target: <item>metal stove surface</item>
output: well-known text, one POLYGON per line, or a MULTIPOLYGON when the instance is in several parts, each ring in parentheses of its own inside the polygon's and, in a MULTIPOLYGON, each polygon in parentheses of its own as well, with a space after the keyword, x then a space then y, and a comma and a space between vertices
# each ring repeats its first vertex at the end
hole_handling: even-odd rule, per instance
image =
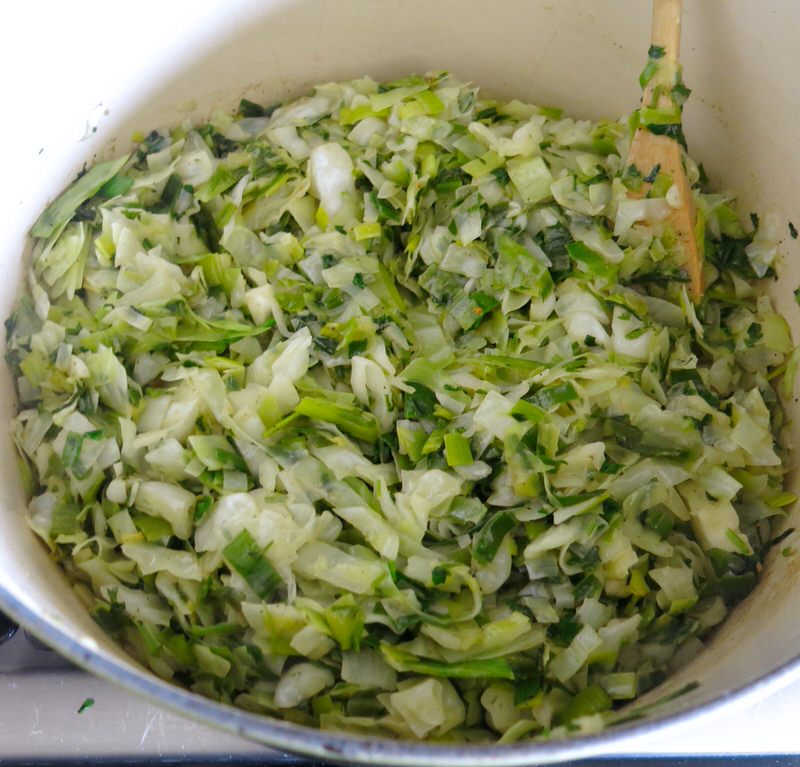
MULTIPOLYGON (((276 751, 226 733, 220 732, 154 706, 76 668, 0 615, 0 764, 109 763, 190 763, 194 764, 243 763, 270 765, 308 764, 301 758, 276 751)), ((704 763, 729 764, 734 756, 738 763, 765 765, 800 764, 800 743, 800 729, 796 724, 800 706, 800 682, 786 687, 744 711, 740 707, 712 720, 707 717, 696 724, 679 730, 636 742, 623 756, 638 764, 684 764, 700 757, 704 763)), ((584 761, 580 765, 619 765, 619 758, 584 761)))

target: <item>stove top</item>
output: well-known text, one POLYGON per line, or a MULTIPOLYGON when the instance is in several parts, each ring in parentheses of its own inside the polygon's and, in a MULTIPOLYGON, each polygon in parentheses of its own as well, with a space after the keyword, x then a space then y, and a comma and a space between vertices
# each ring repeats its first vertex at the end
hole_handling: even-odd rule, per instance
MULTIPOLYGON (((82 761, 135 764, 152 762, 206 764, 235 762, 265 765, 308 765, 307 761, 205 726, 159 708, 74 667, 0 614, 0 764, 61 764, 82 761)), ((703 762, 729 765, 732 756, 777 755, 785 758, 745 759, 748 764, 771 765, 798 764, 796 755, 800 754, 800 729, 797 725, 797 714, 800 709, 800 680, 743 711, 740 707, 677 730, 643 739, 620 754, 639 764, 686 764, 685 758, 707 757, 703 762)), ((619 759, 580 761, 581 766, 619 764, 619 759)))

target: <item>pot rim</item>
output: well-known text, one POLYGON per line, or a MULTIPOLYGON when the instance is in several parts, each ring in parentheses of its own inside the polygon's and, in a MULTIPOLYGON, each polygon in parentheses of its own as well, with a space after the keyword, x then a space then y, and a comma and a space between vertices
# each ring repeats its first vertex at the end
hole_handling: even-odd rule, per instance
POLYGON ((44 617, 6 588, 0 585, 0 610, 73 663, 107 681, 172 712, 282 751, 333 761, 367 764, 377 763, 402 767, 425 763, 430 767, 445 767, 456 764, 460 767, 521 767, 533 764, 547 764, 615 754, 617 745, 637 740, 670 728, 692 724, 696 718, 713 716, 728 708, 761 698, 800 677, 800 653, 765 674, 701 705, 652 719, 627 723, 600 733, 549 741, 522 741, 505 745, 443 745, 323 731, 256 714, 211 700, 167 682, 145 669, 139 671, 98 650, 91 650, 71 633, 44 617))

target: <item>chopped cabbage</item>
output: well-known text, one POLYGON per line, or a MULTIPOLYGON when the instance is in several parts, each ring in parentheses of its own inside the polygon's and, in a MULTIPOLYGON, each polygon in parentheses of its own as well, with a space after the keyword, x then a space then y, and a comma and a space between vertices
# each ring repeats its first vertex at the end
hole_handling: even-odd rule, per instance
POLYGON ((704 636, 752 589, 778 522, 796 498, 783 490, 785 419, 773 384, 786 372, 786 397, 798 362, 789 330, 755 279, 773 276, 779 229, 769 215, 759 230, 741 222, 730 196, 694 189, 708 264, 708 292, 696 306, 688 300, 682 254, 664 223, 671 194, 627 200, 629 122, 578 122, 533 105, 483 100, 475 87, 440 73, 380 85, 368 79, 321 86, 309 97, 268 110, 244 101, 241 114, 149 134, 130 155, 92 167, 36 221, 31 274, 8 326, 7 361, 16 380, 20 410, 12 425, 30 495, 29 524, 63 562, 98 622, 153 671, 210 697, 310 725, 407 738, 510 741, 597 728, 694 652, 704 636))

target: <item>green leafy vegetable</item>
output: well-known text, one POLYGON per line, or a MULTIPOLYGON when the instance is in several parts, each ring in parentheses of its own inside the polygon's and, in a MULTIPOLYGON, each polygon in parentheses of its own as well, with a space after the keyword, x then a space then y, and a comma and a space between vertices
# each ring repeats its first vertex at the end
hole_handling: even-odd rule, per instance
POLYGON ((493 560, 505 536, 517 526, 517 520, 508 512, 498 512, 486 523, 477 536, 473 546, 474 557, 480 564, 487 564, 493 560))
POLYGON ((433 414, 436 402, 435 393, 429 388, 422 383, 410 382, 413 392, 407 393, 404 399, 404 413, 406 418, 423 418, 431 416, 433 414))

